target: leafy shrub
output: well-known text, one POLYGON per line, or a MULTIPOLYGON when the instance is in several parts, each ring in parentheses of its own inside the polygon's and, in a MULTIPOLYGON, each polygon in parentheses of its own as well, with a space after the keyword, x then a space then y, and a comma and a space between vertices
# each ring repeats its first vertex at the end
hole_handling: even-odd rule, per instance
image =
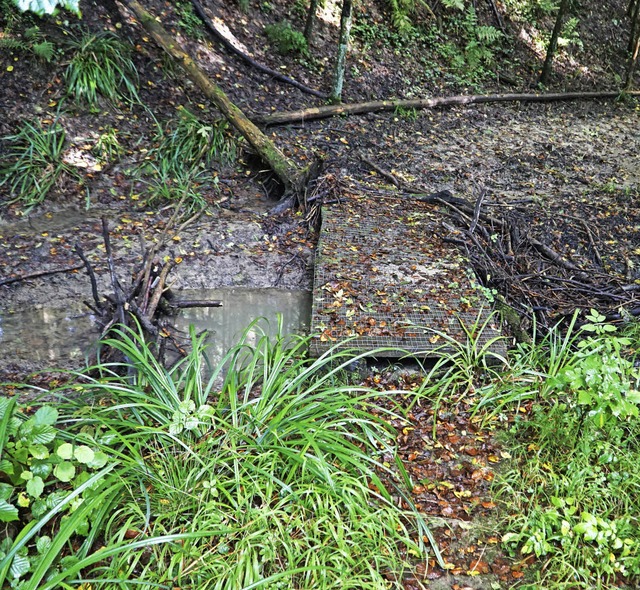
POLYGON ((543 561, 535 587, 563 586, 607 588, 622 576, 633 587, 640 577, 640 537, 638 525, 640 510, 640 476, 637 470, 640 454, 639 391, 640 373, 627 355, 631 340, 616 334, 616 328, 603 323, 605 317, 592 310, 582 330, 583 339, 569 333, 563 337, 558 333, 530 346, 526 372, 515 373, 509 385, 518 389, 525 380, 527 392, 519 399, 517 393, 510 393, 511 401, 535 400, 530 416, 517 418, 506 439, 512 458, 511 468, 503 470, 496 479, 495 491, 505 504, 506 526, 503 542, 511 551, 534 555, 543 561))
POLYGON ((301 32, 294 30, 288 22, 282 22, 265 26, 265 32, 269 40, 276 45, 277 49, 281 54, 296 53, 304 55, 308 55, 308 49, 307 40, 301 32))
POLYGON ((100 527, 100 522, 117 487, 104 494, 105 477, 113 467, 108 456, 88 439, 70 440, 67 434, 58 427, 59 413, 53 406, 44 405, 29 418, 16 409, 15 399, 0 398, 0 476, 0 522, 5 523, 6 535, 0 543, 0 585, 7 581, 14 587, 23 587, 21 581, 28 581, 28 588, 38 588, 45 575, 58 571, 89 550, 100 527), (71 537, 78 539, 80 548, 77 554, 61 560, 60 551, 71 537))

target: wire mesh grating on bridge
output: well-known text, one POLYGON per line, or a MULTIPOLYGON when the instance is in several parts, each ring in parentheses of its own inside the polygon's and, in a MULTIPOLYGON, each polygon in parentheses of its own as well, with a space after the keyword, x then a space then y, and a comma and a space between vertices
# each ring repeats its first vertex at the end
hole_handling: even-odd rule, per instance
MULTIPOLYGON (((478 344, 483 345, 500 334, 490 315, 490 307, 484 291, 476 282, 468 261, 455 245, 443 241, 443 236, 450 232, 442 226, 443 215, 435 205, 402 198, 347 197, 335 204, 323 206, 321 230, 315 269, 311 331, 314 335, 310 349, 312 355, 319 356, 337 344, 360 351, 384 348, 388 350, 376 352, 378 356, 400 357, 405 352, 426 356, 447 344, 449 337, 461 343, 467 340, 465 330, 479 333, 478 344), (478 329, 486 323, 484 330, 478 329)), ((500 343, 493 347, 504 348, 500 343)))

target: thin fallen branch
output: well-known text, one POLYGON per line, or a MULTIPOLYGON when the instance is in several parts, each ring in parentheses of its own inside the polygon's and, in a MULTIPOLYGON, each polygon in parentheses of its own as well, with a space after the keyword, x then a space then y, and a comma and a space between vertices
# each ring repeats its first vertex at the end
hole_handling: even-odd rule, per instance
POLYGON ((273 285, 274 287, 278 285, 282 277, 287 266, 291 263, 296 259, 298 258, 298 254, 296 253, 282 265, 276 278, 273 285))
POLYGON ((530 94, 472 95, 463 95, 425 99, 406 99, 373 101, 361 103, 329 105, 305 109, 296 111, 253 116, 252 120, 257 123, 265 125, 278 125, 320 119, 340 115, 350 115, 386 111, 392 111, 399 108, 430 109, 449 106, 504 102, 549 102, 577 100, 615 99, 624 94, 634 96, 640 96, 640 91, 599 91, 597 92, 586 92, 530 94))
POLYGON ((556 264, 572 271, 583 273, 585 271, 563 257, 557 252, 550 247, 536 239, 532 237, 528 237, 528 241, 542 254, 556 264))
POLYGON ((83 264, 74 266, 42 271, 39 271, 15 277, 11 277, 6 279, 0 279, 0 286, 6 285, 25 280, 62 273, 71 272, 82 269, 84 265, 83 264))
POLYGON ((229 52, 239 57, 255 69, 270 76, 274 79, 292 86, 300 90, 305 93, 312 95, 324 100, 330 97, 326 94, 311 88, 256 61, 248 55, 240 50, 232 43, 228 39, 216 26, 214 20, 208 16, 199 0, 191 0, 196 13, 205 25, 205 26, 215 39, 219 41, 229 52))
POLYGON ((119 323, 126 326, 126 317, 124 311, 124 305, 126 300, 123 295, 123 291, 120 285, 115 272, 115 267, 111 249, 107 217, 102 217, 102 231, 110 276, 115 299, 116 311, 119 323))
POLYGON ((176 299, 170 298, 172 299, 168 299, 167 303, 169 307, 182 309, 189 308, 222 307, 224 303, 220 300, 192 300, 176 299))
POLYGON ((506 30, 504 22, 500 13, 496 5, 494 0, 489 0, 489 3, 496 18, 499 27, 502 32, 502 33, 506 33, 506 30))
POLYGON ((486 194, 486 190, 482 187, 481 187, 477 198, 475 203, 473 217, 472 222, 469 228, 469 232, 473 233, 477 225, 480 218, 481 210, 484 199, 486 194))
POLYGON ((361 160, 371 167, 371 168, 398 188, 401 188, 402 184, 401 181, 392 174, 385 170, 365 156, 365 155, 359 152, 359 156, 361 160))
POLYGON ((152 295, 147 309, 143 310, 149 318, 153 318, 154 316, 161 297, 165 289, 166 281, 169 273, 175 265, 174 260, 169 260, 163 267, 159 275, 153 285, 151 286, 156 288, 155 289, 152 295))

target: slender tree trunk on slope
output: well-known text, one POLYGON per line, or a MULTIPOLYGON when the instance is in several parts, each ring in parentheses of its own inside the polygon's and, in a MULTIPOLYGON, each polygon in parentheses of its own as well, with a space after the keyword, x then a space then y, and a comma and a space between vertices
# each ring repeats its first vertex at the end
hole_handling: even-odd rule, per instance
POLYGON ((570 0, 561 0, 552 34, 549 43, 545 60, 539 80, 540 83, 546 85, 550 77, 552 69, 552 64, 557 48, 559 36, 561 32, 565 17, 569 10, 570 0))
POLYGON ((640 30, 636 35, 634 46, 630 57, 626 75, 625 88, 626 91, 631 91, 633 84, 633 79, 640 51, 640 30))
POLYGON ((628 15, 631 21, 630 26, 630 32, 628 44, 628 51, 631 55, 635 48, 636 42, 640 32, 640 0, 636 0, 635 4, 630 7, 628 15))
POLYGON ((352 19, 352 0, 343 0, 340 27, 340 32, 333 87, 331 94, 331 98, 333 102, 339 102, 341 101, 346 63, 346 58, 348 49, 352 19))
POLYGON ((177 62, 187 75, 203 92, 214 104, 234 127, 241 133, 262 159, 271 169, 284 185, 286 191, 299 191, 302 176, 301 172, 244 114, 236 105, 232 103, 224 92, 210 80, 206 73, 200 68, 153 16, 143 8, 137 0, 124 0, 124 4, 133 12, 145 29, 164 50, 177 62))
POLYGON ((304 35, 307 41, 308 45, 311 45, 313 36, 313 32, 319 0, 310 0, 310 4, 307 15, 304 31, 304 35))

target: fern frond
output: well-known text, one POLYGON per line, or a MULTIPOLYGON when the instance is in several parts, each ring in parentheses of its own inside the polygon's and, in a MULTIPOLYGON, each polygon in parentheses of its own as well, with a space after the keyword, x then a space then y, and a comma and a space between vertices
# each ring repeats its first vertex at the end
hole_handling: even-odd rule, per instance
POLYGON ((24 32, 24 37, 28 40, 34 42, 44 37, 40 30, 39 26, 28 27, 24 32))
POLYGON ((45 61, 50 62, 53 58, 55 51, 55 47, 53 43, 49 41, 45 40, 38 43, 33 44, 32 49, 35 56, 45 61))
POLYGON ((461 11, 463 11, 465 7, 464 4, 464 0, 442 0, 442 4, 446 7, 445 8, 451 9, 455 9, 461 11))
POLYGON ((497 41, 501 38, 502 34, 499 30, 492 26, 478 26, 475 30, 477 39, 485 43, 491 44, 497 41))
POLYGON ((28 49, 28 46, 20 40, 14 37, 0 36, 0 49, 16 50, 23 51, 28 49))

